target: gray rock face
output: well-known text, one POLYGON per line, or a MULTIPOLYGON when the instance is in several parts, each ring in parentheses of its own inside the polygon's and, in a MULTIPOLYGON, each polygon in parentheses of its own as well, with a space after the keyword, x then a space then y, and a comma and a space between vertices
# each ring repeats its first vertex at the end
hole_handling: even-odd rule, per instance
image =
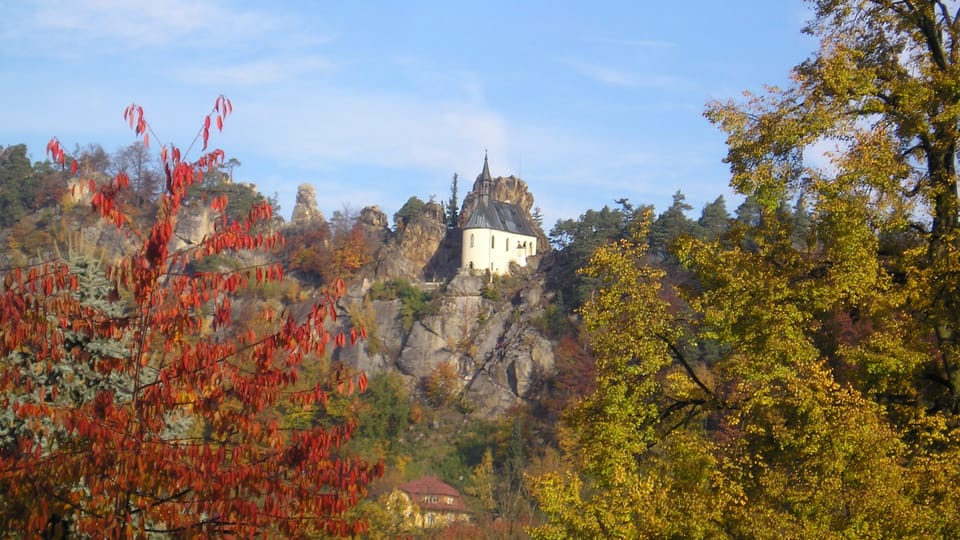
POLYGON ((463 270, 456 275, 447 285, 447 294, 451 296, 480 296, 484 283, 483 279, 476 275, 471 274, 469 271, 463 270))
POLYGON ((467 403, 472 406, 475 414, 492 418, 502 414, 518 403, 537 397, 545 379, 555 371, 553 344, 539 332, 532 321, 540 314, 544 283, 538 278, 533 278, 508 299, 493 301, 480 296, 484 280, 467 273, 460 273, 450 282, 440 299, 439 313, 416 320, 409 331, 404 331, 401 321, 401 304, 399 300, 369 302, 371 312, 375 314, 376 330, 367 343, 340 351, 339 359, 368 373, 394 369, 410 378, 412 385, 433 373, 443 362, 454 366, 461 377, 461 390, 467 403))
POLYGON ((208 206, 204 205, 193 205, 182 212, 177 222, 176 227, 173 249, 182 249, 189 245, 199 244, 205 236, 214 232, 214 218, 208 206))
POLYGON ((317 221, 324 221, 323 213, 318 209, 315 188, 309 184, 301 184, 298 188, 295 205, 292 213, 291 220, 291 224, 308 224, 317 221))

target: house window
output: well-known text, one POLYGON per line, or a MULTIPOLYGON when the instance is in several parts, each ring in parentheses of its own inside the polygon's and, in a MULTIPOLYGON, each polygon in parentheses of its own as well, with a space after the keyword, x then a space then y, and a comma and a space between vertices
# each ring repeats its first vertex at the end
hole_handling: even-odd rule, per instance
POLYGON ((508 237, 505 241, 505 251, 509 251, 509 239, 508 237))
POLYGON ((474 234, 471 233, 470 237, 469 246, 471 248, 475 247, 474 246, 474 234))
POLYGON ((491 236, 491 249, 495 248, 495 237, 493 236, 491 236))

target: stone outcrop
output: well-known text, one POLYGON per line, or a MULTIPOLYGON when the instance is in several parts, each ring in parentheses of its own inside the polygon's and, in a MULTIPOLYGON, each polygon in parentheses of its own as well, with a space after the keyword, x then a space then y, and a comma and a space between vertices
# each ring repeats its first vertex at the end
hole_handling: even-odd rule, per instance
POLYGON ((424 210, 397 229, 389 240, 381 248, 374 257, 376 262, 374 272, 375 279, 386 280, 402 277, 413 280, 423 280, 434 281, 454 273, 451 271, 459 266, 459 243, 454 248, 448 240, 448 230, 445 223, 443 207, 434 201, 425 205, 424 210))
POLYGON ((322 213, 318 208, 315 188, 309 184, 301 184, 298 188, 294 207, 291 218, 291 224, 298 225, 302 225, 325 221, 322 213))
POLYGON ((196 204, 184 209, 176 225, 173 250, 182 249, 190 245, 195 245, 200 243, 204 237, 214 232, 214 221, 215 217, 207 205, 196 205, 196 204))
MULTIPOLYGON (((536 398, 546 377, 554 372, 555 363, 552 343, 541 334, 534 322, 541 312, 544 282, 533 274, 520 290, 512 292, 509 298, 491 300, 482 296, 484 280, 468 273, 460 273, 448 283, 445 292, 438 293, 439 311, 415 321, 409 330, 404 330, 401 321, 401 300, 367 301, 366 316, 375 318, 374 328, 369 339, 355 347, 339 349, 336 358, 371 374, 385 370, 396 370, 407 377, 413 387, 444 363, 454 366, 460 376, 459 382, 464 401, 472 407, 475 413, 487 417, 496 417, 524 400, 536 398)), ((348 312, 360 309, 364 302, 361 290, 357 290, 341 303, 343 310, 342 321, 351 324, 348 312)))
POLYGON ((389 221, 385 213, 377 205, 362 208, 357 218, 357 223, 363 232, 367 245, 374 246, 381 246, 389 242, 392 236, 392 232, 389 227, 389 221))

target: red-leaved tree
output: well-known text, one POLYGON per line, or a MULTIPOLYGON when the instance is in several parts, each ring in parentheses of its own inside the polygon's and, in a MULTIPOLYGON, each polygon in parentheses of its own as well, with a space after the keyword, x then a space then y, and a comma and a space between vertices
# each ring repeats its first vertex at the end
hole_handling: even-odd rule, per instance
MULTIPOLYGON (((338 280, 302 320, 264 309, 256 324, 270 323, 269 332, 256 331, 232 319, 231 297, 245 285, 283 279, 279 265, 268 264, 221 272, 196 272, 191 263, 212 255, 271 248, 282 243, 282 236, 261 225, 272 217, 269 204, 256 204, 245 219, 230 221, 223 213, 227 203, 224 196, 209 199, 210 210, 220 215, 214 231, 199 242, 177 250, 174 234, 188 188, 224 160, 223 150, 206 150, 211 130, 221 128, 233 105, 222 95, 197 134, 204 154, 192 161, 174 145, 159 149, 166 180, 156 221, 141 231, 119 204, 129 178, 121 172, 108 185, 91 185, 93 210, 137 241, 138 249, 111 265, 57 256, 31 266, 6 269, 0 281, 0 531, 22 531, 24 537, 45 536, 141 537, 164 532, 178 537, 352 535, 363 533, 364 524, 344 517, 384 467, 346 456, 339 449, 353 431, 353 425, 299 430, 283 428, 272 408, 292 403, 321 415, 328 392, 364 391, 367 378, 339 371, 327 382, 306 388, 297 382, 304 363, 324 355, 326 347, 361 337, 329 334, 326 324, 335 316, 334 303, 345 287, 338 280)), ((124 117, 146 146, 152 133, 140 106, 128 106, 124 117)), ((79 164, 53 139, 46 149, 54 162, 75 172, 79 164)))

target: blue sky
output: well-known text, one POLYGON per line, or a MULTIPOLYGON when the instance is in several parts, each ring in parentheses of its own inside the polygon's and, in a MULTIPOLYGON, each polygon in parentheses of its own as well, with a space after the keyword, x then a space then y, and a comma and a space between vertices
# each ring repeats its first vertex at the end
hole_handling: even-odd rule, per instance
POLYGON ((790 68, 814 51, 815 41, 799 32, 811 13, 801 0, 525 2, 360 2, 232 2, 216 0, 0 0, 0 74, 0 146, 27 143, 34 160, 41 160, 46 142, 56 135, 67 148, 98 142, 110 153, 135 141, 121 114, 132 101, 142 106, 161 142, 187 147, 219 93, 233 101, 234 113, 210 143, 241 162, 234 179, 255 182, 264 194, 278 194, 284 216, 289 217, 298 184, 314 184, 323 213, 377 204, 391 216, 410 195, 447 200, 453 173, 460 173, 462 198, 480 171, 486 149, 494 176, 514 174, 526 180, 545 216, 545 227, 624 197, 664 210, 676 189, 684 192, 696 218, 703 205, 723 193, 733 209, 723 135, 701 116, 707 101, 738 98, 743 90, 760 91, 764 84, 786 84, 790 68))

